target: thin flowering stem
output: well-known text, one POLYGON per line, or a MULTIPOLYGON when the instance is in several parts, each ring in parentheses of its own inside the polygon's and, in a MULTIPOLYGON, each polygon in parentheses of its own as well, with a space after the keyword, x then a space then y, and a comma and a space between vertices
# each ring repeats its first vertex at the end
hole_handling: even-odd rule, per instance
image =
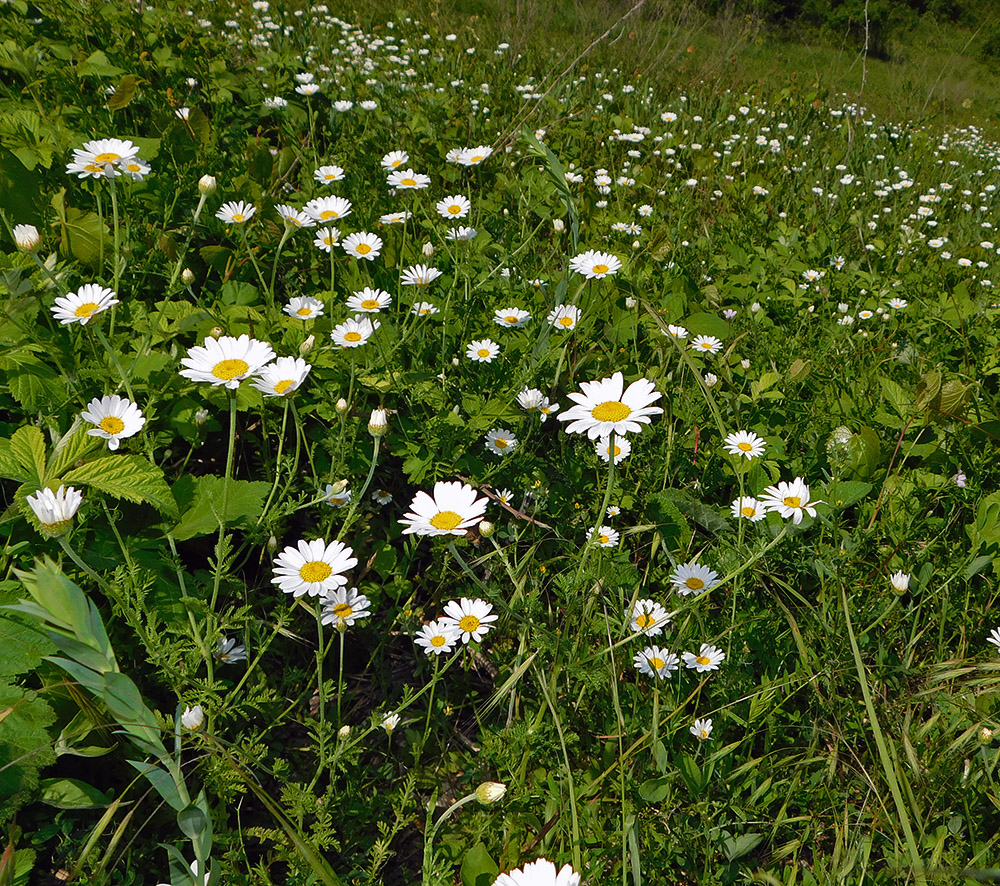
POLYGON ((194 236, 196 226, 199 220, 200 215, 208 198, 208 193, 202 192, 192 218, 185 240, 184 244, 180 252, 166 289, 167 294, 170 294, 182 270, 184 262, 194 236))
MULTIPOLYGON (((289 399, 285 398, 283 405, 283 409, 282 420, 275 462, 275 476, 270 493, 258 518, 257 525, 261 523, 269 509, 279 483, 280 475, 280 464, 284 442, 290 403, 289 399)), ((296 465, 298 459, 296 455, 296 465)), ((298 436, 296 440, 298 443, 298 436)))
POLYGON ((273 308, 274 304, 273 299, 273 295, 270 290, 250 246, 246 232, 246 225, 242 223, 238 225, 242 241, 250 261, 255 271, 261 286, 261 290, 269 297, 269 305, 273 308))
POLYGON ((452 536, 448 536, 448 549, 462 570, 476 585, 484 594, 490 594, 489 590, 481 580, 475 574, 467 562, 458 551, 452 536))
MULTIPOLYGON (((209 682, 212 682, 213 670, 213 657, 199 626, 198 622, 191 607, 185 606, 193 637, 206 662, 209 675, 209 682)), ((182 600, 186 599, 188 595, 183 571, 175 540, 169 531, 166 536, 172 555, 172 562, 177 578, 182 600)))
POLYGON ((433 824, 426 828, 426 834, 424 844, 422 875, 422 886, 429 886, 433 883, 432 874, 433 852, 433 841, 440 827, 460 808, 477 799, 477 794, 474 792, 454 802, 433 824))
POLYGON ((342 536, 346 533, 356 515, 357 510, 372 481, 376 467, 378 463, 381 441, 380 435, 373 438, 373 452, 370 467, 364 482, 357 494, 353 496, 348 512, 345 518, 340 531, 342 536))
POLYGON ((605 494, 603 501, 597 516, 597 522, 590 533, 580 554, 580 561, 575 578, 574 584, 579 582, 584 572, 590 551, 596 542, 603 524, 614 486, 615 448, 616 435, 613 430, 609 435, 609 448, 608 471, 605 494))
POLYGON ((93 569, 87 564, 81 558, 70 545, 65 536, 60 536, 57 541, 61 548, 77 567, 94 580, 108 598, 115 601, 117 597, 112 587, 93 569))
POLYGON ((282 250, 287 241, 293 232, 293 229, 286 223, 282 236, 279 241, 272 267, 269 291, 272 302, 274 302, 275 296, 275 286, 277 270, 282 250))
POLYGON ((119 375, 130 400, 134 403, 136 402, 135 396, 132 391, 129 378, 118 358, 116 350, 112 348, 108 340, 98 325, 94 324, 93 328, 94 334, 99 340, 104 350, 109 356, 119 375))

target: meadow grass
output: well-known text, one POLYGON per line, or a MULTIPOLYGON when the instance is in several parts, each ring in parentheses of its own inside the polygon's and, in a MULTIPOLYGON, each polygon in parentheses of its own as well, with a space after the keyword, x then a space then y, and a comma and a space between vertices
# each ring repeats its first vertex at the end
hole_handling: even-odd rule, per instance
POLYGON ((35 6, 16 1, 0 7, 0 225, 0 475, 5 499, 0 662, 0 883, 236 884, 783 884, 959 882, 992 877, 1000 836, 998 757, 1000 498, 995 206, 1000 154, 977 110, 995 94, 959 31, 912 31, 913 60, 882 67, 839 48, 782 43, 747 20, 703 18, 693 7, 488 3, 335 14, 325 6, 213 3, 197 7, 35 6))

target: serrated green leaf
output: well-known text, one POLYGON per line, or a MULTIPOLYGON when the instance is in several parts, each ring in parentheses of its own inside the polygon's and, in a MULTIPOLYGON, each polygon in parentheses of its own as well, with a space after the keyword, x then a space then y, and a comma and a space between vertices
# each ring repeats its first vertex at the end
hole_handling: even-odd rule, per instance
POLYGON ((198 478, 195 493, 191 504, 171 534, 178 541, 217 531, 224 518, 227 524, 234 525, 254 521, 261 513, 264 499, 270 490, 270 484, 260 481, 246 481, 230 480, 226 509, 226 515, 222 513, 223 492, 225 487, 223 478, 211 475, 198 478))
POLYGON ((44 362, 33 358, 19 360, 18 365, 6 372, 7 383, 11 396, 29 412, 34 412, 44 405, 59 405, 66 400, 66 381, 44 362))
POLYGON ((52 483, 58 479, 63 472, 73 467, 89 451, 97 448, 100 444, 99 440, 88 434, 87 429, 83 427, 82 420, 78 418, 73 425, 54 446, 47 465, 44 479, 46 483, 52 483))
POLYGON ((0 678, 30 672, 36 668, 46 656, 55 651, 52 643, 37 627, 35 623, 22 615, 7 611, 0 611, 0 678))
POLYGON ((34 482, 36 486, 43 486, 41 478, 45 475, 46 453, 45 441, 41 430, 33 426, 25 426, 15 431, 10 442, 10 453, 14 460, 24 470, 24 480, 29 483, 34 482))
POLYGON ((62 477, 63 483, 87 485, 113 496, 137 503, 149 503, 168 516, 174 516, 178 513, 176 503, 160 469, 139 455, 115 455, 99 458, 69 472, 62 477))

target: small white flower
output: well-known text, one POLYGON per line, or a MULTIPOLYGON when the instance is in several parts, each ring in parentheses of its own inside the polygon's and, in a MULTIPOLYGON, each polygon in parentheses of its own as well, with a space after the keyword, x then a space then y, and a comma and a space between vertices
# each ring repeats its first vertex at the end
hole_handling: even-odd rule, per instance
POLYGON ((704 719, 696 719, 689 732, 701 741, 708 739, 711 735, 713 727, 713 721, 709 718, 704 719))
POLYGON ((109 450, 114 451, 119 448, 120 440, 133 436, 141 430, 146 421, 140 409, 129 400, 118 395, 113 395, 93 399, 82 414, 84 420, 97 426, 87 431, 88 435, 107 439, 109 450))

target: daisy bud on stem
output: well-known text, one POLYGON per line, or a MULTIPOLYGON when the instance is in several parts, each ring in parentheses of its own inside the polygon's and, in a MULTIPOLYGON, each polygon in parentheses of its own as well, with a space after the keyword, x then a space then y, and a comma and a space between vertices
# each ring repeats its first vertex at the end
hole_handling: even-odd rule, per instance
POLYGON ((493 523, 488 521, 482 520, 479 525, 479 531, 481 536, 487 538, 493 535, 495 528, 493 523))
POLYGON ((181 725, 186 729, 190 731, 196 731, 201 728, 205 720, 205 716, 202 708, 199 704, 192 708, 187 706, 181 716, 181 725))
POLYGON ((384 436, 388 430, 388 424, 387 413, 385 409, 374 409, 371 413, 368 425, 369 432, 373 437, 378 438, 384 436))
POLYGON ((19 249, 26 252, 31 253, 35 252, 41 243, 41 237, 36 227, 32 225, 22 224, 14 226, 12 233, 16 244, 19 249))
POLYGON ((184 285, 189 285, 194 282, 195 278, 193 271, 189 268, 184 268, 181 274, 181 280, 186 284, 184 285))
POLYGON ((217 181, 215 177, 207 174, 198 179, 198 189, 201 194, 206 195, 214 193, 217 188, 217 181))
POLYGON ((313 350, 315 342, 315 335, 311 334, 299 347, 299 353, 303 356, 313 350))
POLYGON ((506 784, 494 782, 484 782, 478 786, 475 792, 476 799, 484 805, 490 805, 496 803, 505 796, 507 788, 506 784))
POLYGON ((434 247, 432 243, 428 241, 423 245, 422 250, 422 254, 426 257, 432 257, 434 254, 434 247))
POLYGON ((335 408, 339 415, 343 415, 347 412, 348 406, 347 400, 343 398, 339 398, 335 404, 335 408))

